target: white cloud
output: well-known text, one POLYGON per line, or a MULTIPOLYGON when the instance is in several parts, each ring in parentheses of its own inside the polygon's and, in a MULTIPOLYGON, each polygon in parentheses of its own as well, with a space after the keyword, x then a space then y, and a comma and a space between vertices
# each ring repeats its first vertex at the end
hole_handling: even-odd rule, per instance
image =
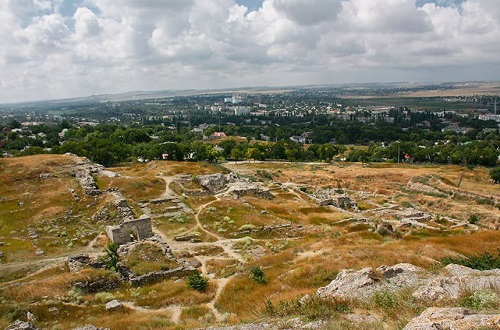
POLYGON ((431 1, 398 0, 265 0, 259 9, 251 11, 232 0, 84 0, 77 2, 73 12, 61 11, 62 0, 2 0, 0 6, 0 103, 15 100, 63 97, 141 89, 206 88, 239 85, 307 84, 387 80, 416 80, 491 79, 500 73, 499 44, 497 40, 500 33, 500 4, 499 0, 431 1))

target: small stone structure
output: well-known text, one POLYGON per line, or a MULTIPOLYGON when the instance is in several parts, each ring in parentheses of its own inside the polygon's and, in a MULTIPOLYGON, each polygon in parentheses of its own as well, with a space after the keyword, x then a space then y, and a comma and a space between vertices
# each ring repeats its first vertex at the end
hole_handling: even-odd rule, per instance
POLYGON ((235 173, 230 173, 226 175, 220 173, 215 174, 205 175, 196 177, 196 180, 200 185, 211 193, 214 194, 223 190, 226 189, 227 185, 230 183, 236 182, 239 178, 235 173))
POLYGON ((116 226, 107 226, 106 231, 109 237, 112 242, 119 245, 134 241, 139 240, 145 239, 153 236, 152 226, 151 221, 151 217, 143 216, 138 219, 127 220, 116 226))

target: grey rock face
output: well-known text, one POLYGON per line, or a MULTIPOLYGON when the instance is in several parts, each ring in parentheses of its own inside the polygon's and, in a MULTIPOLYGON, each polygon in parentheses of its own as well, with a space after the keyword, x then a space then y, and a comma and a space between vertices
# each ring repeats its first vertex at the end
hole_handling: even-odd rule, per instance
POLYGON ((39 330, 30 322, 25 322, 20 320, 16 320, 16 321, 8 326, 5 330, 39 330))
POLYGON ((111 302, 106 303, 106 310, 109 311, 114 311, 123 309, 123 304, 119 301, 115 299, 116 300, 109 301, 111 302))
POLYGON ((334 297, 363 299, 370 298, 375 292, 383 290, 396 290, 417 285, 419 278, 419 274, 423 272, 423 269, 410 264, 403 263, 392 266, 381 266, 374 271, 372 268, 365 268, 358 271, 350 269, 341 271, 338 275, 336 279, 331 282, 328 286, 318 289, 316 295, 323 298, 330 297, 334 297))
POLYGON ((97 327, 93 325, 89 324, 79 327, 71 329, 73 330, 109 330, 109 328, 103 328, 97 327))
POLYGON ((458 299, 463 292, 470 292, 486 290, 493 288, 500 288, 500 270, 480 271, 457 265, 449 265, 445 267, 445 274, 441 275, 432 274, 419 267, 403 263, 392 266, 382 266, 376 269, 366 268, 357 271, 349 269, 341 271, 336 278, 328 286, 318 289, 316 295, 323 298, 330 297, 336 297, 354 299, 363 299, 370 298, 378 291, 397 291, 403 289, 413 289, 413 297, 418 300, 425 301, 436 301, 444 299, 458 299))
POLYGON ((498 329, 500 325, 500 315, 490 315, 475 313, 465 308, 428 308, 419 316, 408 323, 403 330, 439 330, 443 329, 464 330, 483 328, 488 329, 498 329))

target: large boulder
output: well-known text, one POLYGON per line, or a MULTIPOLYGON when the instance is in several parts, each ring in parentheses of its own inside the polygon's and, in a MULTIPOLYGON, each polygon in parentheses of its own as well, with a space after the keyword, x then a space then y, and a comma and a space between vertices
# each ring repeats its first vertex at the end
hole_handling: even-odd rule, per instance
POLYGON ((107 311, 111 311, 122 310, 123 309, 123 305, 120 301, 115 299, 116 300, 109 301, 111 302, 106 303, 106 309, 107 311))
POLYGON ((38 328, 34 326, 35 325, 30 322, 25 322, 20 320, 16 320, 16 321, 8 326, 5 330, 38 330, 38 328))
POLYGON ((335 280, 325 287, 318 289, 316 295, 322 298, 335 297, 354 299, 363 299, 370 298, 375 292, 385 290, 395 291, 407 287, 412 287, 418 285, 420 275, 424 270, 411 264, 401 263, 393 266, 382 266, 374 270, 371 268, 364 268, 358 271, 350 269, 344 270, 340 272, 335 280))
POLYGON ((316 295, 323 298, 334 297, 353 299, 362 299, 371 298, 377 291, 391 291, 395 292, 404 289, 412 290, 414 298, 421 301, 434 301, 446 299, 458 299, 463 292, 471 292, 487 290, 500 287, 500 269, 481 271, 458 265, 449 265, 444 268, 442 274, 438 275, 428 272, 421 268, 407 263, 402 263, 392 266, 382 266, 376 269, 366 268, 357 271, 350 269, 342 270, 330 284, 317 290, 316 295))
POLYGON ((342 270, 330 284, 317 290, 316 295, 322 298, 333 297, 354 297, 362 298, 372 294, 377 284, 378 280, 375 276, 374 272, 372 268, 364 268, 358 271, 349 269, 342 270))
POLYGON ((444 267, 450 276, 437 276, 424 283, 413 293, 413 297, 419 300, 426 301, 435 301, 445 299, 458 299, 463 292, 470 292, 486 290, 500 287, 500 269, 481 271, 458 265, 451 264, 444 267))
POLYGON ((109 328, 105 328, 97 327, 91 324, 89 324, 79 327, 71 329, 73 330, 109 330, 109 328))
POLYGON ((496 329, 500 328, 500 315, 485 314, 475 313, 465 308, 433 308, 435 307, 426 309, 419 317, 413 319, 407 324, 403 330, 439 330, 444 329, 463 330, 478 329, 482 328, 487 329, 496 329))

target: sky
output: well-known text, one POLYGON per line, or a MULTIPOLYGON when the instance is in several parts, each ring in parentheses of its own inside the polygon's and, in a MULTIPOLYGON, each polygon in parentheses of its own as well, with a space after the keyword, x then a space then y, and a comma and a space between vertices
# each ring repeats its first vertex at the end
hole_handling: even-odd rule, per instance
POLYGON ((447 81, 500 80, 500 0, 140 0, 0 0, 0 103, 73 97, 144 90, 183 89, 207 89, 260 86, 281 86, 372 82, 443 82, 447 81))

